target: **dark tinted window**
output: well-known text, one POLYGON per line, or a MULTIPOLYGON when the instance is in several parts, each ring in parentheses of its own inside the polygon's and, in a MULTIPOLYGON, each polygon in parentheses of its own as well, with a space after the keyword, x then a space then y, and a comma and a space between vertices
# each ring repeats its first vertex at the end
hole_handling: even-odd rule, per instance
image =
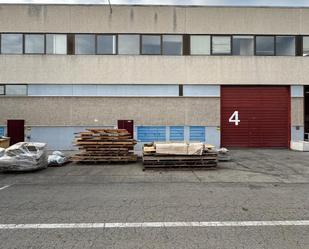
POLYGON ((97 38, 97 53, 100 54, 116 54, 116 36, 114 35, 98 35, 97 38))
POLYGON ((274 36, 256 36, 256 55, 274 55, 274 36))
POLYGON ((22 54, 23 52, 23 38, 22 34, 2 34, 1 37, 1 53, 6 54, 22 54))
POLYGON ((161 36, 157 35, 142 35, 142 54, 161 54, 161 36))
POLYGON ((252 36, 233 36, 233 55, 249 56, 254 54, 254 37, 252 36))
POLYGON ((43 34, 26 34, 25 37, 25 53, 43 54, 45 52, 44 49, 45 43, 43 34))
POLYGON ((162 43, 163 49, 163 54, 166 55, 182 55, 182 35, 163 35, 163 45, 162 43))
POLYGON ((295 37, 293 36, 277 36, 276 39, 276 55, 293 56, 295 56, 295 37))
POLYGON ((75 35, 75 54, 95 54, 95 35, 75 35))

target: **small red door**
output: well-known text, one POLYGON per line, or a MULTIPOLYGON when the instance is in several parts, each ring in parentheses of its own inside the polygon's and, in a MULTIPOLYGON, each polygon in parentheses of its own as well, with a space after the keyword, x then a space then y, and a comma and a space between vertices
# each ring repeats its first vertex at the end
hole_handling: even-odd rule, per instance
POLYGON ((225 147, 281 147, 288 148, 290 135, 290 91, 289 87, 283 86, 221 86, 221 144, 225 147))
POLYGON ((25 121, 23 120, 7 120, 7 129, 8 137, 10 137, 10 145, 12 145, 19 142, 23 142, 25 134, 24 133, 24 127, 25 121))
POLYGON ((132 120, 118 120, 118 129, 125 129, 131 134, 131 138, 135 137, 134 136, 134 121, 132 120))

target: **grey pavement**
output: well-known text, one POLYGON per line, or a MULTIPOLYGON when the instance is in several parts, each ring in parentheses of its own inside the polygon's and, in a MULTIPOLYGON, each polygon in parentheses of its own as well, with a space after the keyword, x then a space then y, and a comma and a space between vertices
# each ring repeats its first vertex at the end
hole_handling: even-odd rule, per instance
MULTIPOLYGON (((233 161, 220 163, 217 170, 179 171, 143 171, 141 163, 122 165, 87 165, 71 164, 58 168, 49 168, 45 170, 26 174, 0 174, 0 186, 12 185, 0 191, 0 224, 76 223, 159 222, 222 221, 248 221, 309 220, 309 153, 304 153, 285 150, 232 150, 233 161)), ((262 248, 287 249, 309 249, 309 226, 276 226, 268 227, 260 226, 258 227, 182 227, 87 229, 44 229, 0 230, 0 248, 156 248, 213 248, 220 249, 241 248, 258 249, 262 248)))

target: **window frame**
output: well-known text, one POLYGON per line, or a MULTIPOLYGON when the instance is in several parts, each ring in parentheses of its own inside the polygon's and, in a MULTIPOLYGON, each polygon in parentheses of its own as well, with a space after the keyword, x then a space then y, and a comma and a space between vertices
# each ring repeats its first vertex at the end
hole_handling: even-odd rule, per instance
POLYGON ((23 33, 23 54, 26 55, 42 55, 46 54, 46 33, 43 33, 36 32, 32 33, 23 33), (26 53, 26 35, 43 35, 44 40, 43 44, 44 48, 43 49, 43 53, 26 53))
POLYGON ((255 38, 254 39, 255 46, 254 51, 254 56, 276 56, 276 36, 278 35, 272 35, 266 34, 268 35, 254 35, 255 38), (266 37, 273 37, 274 47, 273 53, 274 51, 274 53, 270 55, 261 55, 257 54, 257 37, 261 37, 259 36, 266 37))
POLYGON ((189 34, 189 56, 211 56, 212 54, 212 35, 210 34, 189 34), (209 54, 192 54, 191 51, 192 45, 191 40, 191 36, 208 36, 210 40, 210 43, 209 54))
POLYGON ((19 84, 5 84, 4 91, 5 95, 4 93, 5 96, 16 97, 23 97, 28 96, 28 90, 29 92, 28 85, 29 84, 21 84, 17 83, 19 84), (7 86, 26 86, 26 93, 23 95, 8 95, 7 92, 7 86))
POLYGON ((184 53, 184 34, 170 33, 163 33, 165 34, 161 34, 161 55, 166 56, 185 56, 184 53), (163 51, 163 37, 166 36, 181 36, 181 45, 182 43, 181 50, 181 54, 164 54, 163 51))
POLYGON ((255 55, 256 45, 256 38, 255 40, 256 35, 252 34, 234 34, 232 35, 231 36, 231 55, 233 56, 240 57, 238 56, 243 57, 257 56, 255 55), (233 41, 233 37, 237 36, 235 37, 244 36, 252 37, 253 39, 253 54, 251 55, 234 55, 234 51, 233 47, 234 43, 233 41))
POLYGON ((97 33, 69 33, 72 34, 74 37, 74 47, 73 49, 74 55, 97 55, 97 33), (81 53, 76 53, 76 47, 77 49, 76 43, 77 45, 76 40, 76 36, 78 36, 79 35, 90 35, 94 36, 94 52, 93 54, 87 53, 79 54, 81 53))
POLYGON ((149 33, 145 34, 140 34, 140 55, 145 55, 154 56, 163 55, 163 43, 162 45, 163 39, 163 35, 161 34, 152 33, 149 33), (143 53, 143 36, 159 36, 160 38, 160 53, 156 54, 153 54, 143 53))
POLYGON ((305 57, 309 57, 309 52, 308 55, 305 56, 304 53, 304 39, 306 36, 309 40, 309 35, 302 35, 301 44, 301 55, 299 56, 305 57))
POLYGON ((95 55, 118 55, 118 33, 95 33, 95 55), (115 36, 115 53, 98 53, 98 40, 97 42, 98 36, 115 36))
POLYGON ((117 35, 117 47, 116 52, 117 50, 117 55, 133 56, 142 55, 141 52, 141 38, 142 34, 140 33, 119 33, 115 34, 117 35), (135 35, 139 36, 139 54, 120 54, 119 51, 119 36, 122 35, 133 35, 137 36, 135 35))
POLYGON ((279 34, 273 36, 275 36, 275 45, 274 43, 275 55, 273 56, 286 56, 290 57, 297 56, 297 36, 295 35, 277 35, 279 34), (278 55, 277 52, 277 37, 294 37, 294 55, 278 55))
POLYGON ((3 55, 24 55, 24 33, 16 32, 1 32, 0 35, 0 54, 3 55), (7 53, 3 54, 2 51, 2 35, 5 34, 20 34, 22 37, 22 48, 21 53, 7 53))
POLYGON ((210 55, 213 56, 232 56, 233 54, 233 42, 232 35, 230 34, 212 34, 211 36, 210 47, 211 45, 210 51, 210 55), (224 53, 216 54, 218 53, 213 53, 213 37, 230 37, 230 53, 224 53))
POLYGON ((48 32, 50 33, 45 33, 45 54, 48 55, 71 55, 67 52, 69 52, 68 43, 69 43, 68 39, 69 41, 69 35, 73 34, 71 33, 52 33, 48 32), (66 54, 61 54, 51 53, 47 53, 47 35, 66 35, 66 54))
POLYGON ((6 92, 5 89, 5 84, 0 84, 0 87, 3 87, 3 93, 0 92, 0 96, 5 96, 6 95, 5 92, 6 92))

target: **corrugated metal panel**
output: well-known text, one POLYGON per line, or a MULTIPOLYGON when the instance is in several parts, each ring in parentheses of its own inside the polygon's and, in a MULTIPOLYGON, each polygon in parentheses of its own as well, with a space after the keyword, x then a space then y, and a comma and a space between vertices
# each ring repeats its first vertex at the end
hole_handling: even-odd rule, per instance
POLYGON ((170 129, 170 141, 184 141, 184 126, 171 126, 170 129))
POLYGON ((190 141, 197 141, 204 142, 205 140, 205 127, 203 126, 190 126, 190 141))
POLYGON ((166 141, 166 127, 164 126, 141 126, 137 127, 137 139, 142 142, 162 141, 166 141))
POLYGON ((290 94, 289 87, 278 87, 272 86, 268 87, 248 86, 222 86, 221 99, 221 118, 222 140, 222 146, 229 147, 283 147, 287 148, 289 146, 290 126, 290 94), (237 126, 234 122, 229 122, 230 116, 236 111, 238 112, 240 122, 237 126))

